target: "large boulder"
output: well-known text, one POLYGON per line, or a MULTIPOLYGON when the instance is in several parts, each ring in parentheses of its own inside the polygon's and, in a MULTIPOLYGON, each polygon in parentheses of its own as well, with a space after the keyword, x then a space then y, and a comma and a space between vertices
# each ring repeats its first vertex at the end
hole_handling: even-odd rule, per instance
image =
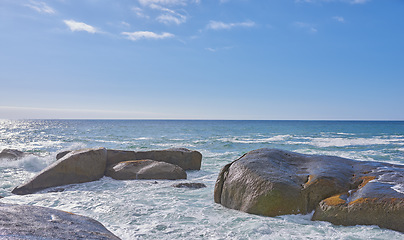
POLYGON ((140 160, 126 161, 118 163, 109 167, 106 172, 106 175, 118 180, 144 179, 166 179, 170 180, 181 179, 186 179, 187 175, 185 171, 180 167, 173 164, 146 159, 147 160, 140 160))
POLYGON ((269 216, 275 216, 287 214, 305 214, 315 210, 313 220, 324 220, 343 225, 373 224, 392 229, 403 231, 404 217, 403 213, 404 205, 404 194, 391 188, 393 186, 404 186, 404 166, 370 162, 363 162, 332 156, 308 155, 273 149, 258 149, 248 153, 224 167, 221 171, 216 182, 214 193, 214 201, 230 208, 254 214, 269 216), (374 216, 374 220, 365 220, 374 216), (386 178, 389 173, 392 177, 386 178), (388 179, 382 181, 376 179, 388 179))
POLYGON ((202 154, 197 151, 192 151, 185 148, 173 148, 164 150, 142 151, 136 151, 112 150, 108 150, 107 164, 108 166, 116 164, 123 161, 148 159, 174 164, 179 166, 185 170, 200 170, 202 158, 202 154))
POLYGON ((28 155, 25 153, 21 151, 14 149, 6 149, 8 148, 4 149, 0 152, 0 159, 16 160, 17 159, 21 158, 28 155))
POLYGON ((106 229, 101 223, 91 218, 53 209, 41 207, 24 205, 16 205, 0 203, 0 239, 69 239, 73 240, 78 239, 92 239, 119 240, 119 238, 106 229))
POLYGON ((88 182, 97 180, 104 176, 105 168, 106 170, 107 152, 105 148, 99 148, 97 149, 84 149, 70 152, 62 158, 58 160, 43 170, 30 180, 22 185, 15 188, 12 192, 20 195, 33 193, 46 188, 70 184, 88 182))

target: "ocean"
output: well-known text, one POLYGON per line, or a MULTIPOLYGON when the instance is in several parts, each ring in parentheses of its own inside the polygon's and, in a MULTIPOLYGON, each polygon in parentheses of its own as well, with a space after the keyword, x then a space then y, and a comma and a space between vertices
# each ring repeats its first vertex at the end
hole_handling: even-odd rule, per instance
MULTIPOLYGON (((404 121, 237 121, 195 120, 0 120, 0 149, 11 148, 36 154, 16 161, 0 161, 0 194, 2 202, 49 207, 88 216, 97 220, 116 235, 125 240, 136 239, 404 239, 404 234, 374 226, 335 226, 328 222, 310 221, 311 215, 289 215, 274 217, 266 217, 253 215, 226 208, 213 202, 213 190, 218 173, 223 166, 251 150, 262 148, 276 148, 308 154, 320 154, 331 155, 363 161, 378 161, 404 165, 404 121), (105 177, 97 181, 87 183, 68 185, 63 192, 49 192, 45 190, 35 194, 20 196, 11 194, 11 190, 31 177, 54 161, 57 152, 93 147, 139 151, 163 149, 174 147, 182 147, 201 152, 203 156, 201 171, 187 171, 188 179, 172 181, 164 180, 136 180, 120 181, 105 177), (173 188, 172 184, 181 182, 196 182, 203 183, 208 187, 199 189, 173 188)), ((404 186, 398 186, 398 191, 404 191, 404 186)))

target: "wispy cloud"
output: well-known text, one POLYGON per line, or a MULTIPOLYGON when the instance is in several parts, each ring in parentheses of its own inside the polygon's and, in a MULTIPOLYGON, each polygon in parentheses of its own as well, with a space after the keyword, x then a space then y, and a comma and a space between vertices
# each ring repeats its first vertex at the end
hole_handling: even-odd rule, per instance
POLYGON ((372 0, 295 0, 296 3, 308 3, 325 2, 343 2, 353 4, 364 4, 371 1, 372 0))
POLYGON ((40 13, 53 14, 57 13, 56 12, 54 9, 49 6, 44 2, 37 2, 32 0, 28 2, 30 3, 25 4, 24 6, 28 7, 40 13))
POLYGON ((164 7, 163 7, 160 5, 154 4, 150 4, 149 6, 151 9, 160 11, 164 13, 157 17, 156 20, 160 22, 168 25, 173 23, 178 25, 182 23, 186 22, 187 18, 186 15, 182 14, 181 14, 177 11, 164 7))
POLYGON ((352 4, 363 4, 371 1, 369 0, 350 0, 348 1, 352 4))
POLYGON ((174 35, 170 33, 164 32, 160 34, 148 31, 138 31, 134 32, 123 32, 120 34, 127 36, 128 39, 134 41, 136 41, 142 39, 161 39, 170 38, 174 37, 174 35))
POLYGON ((175 16, 173 15, 168 14, 165 14, 158 16, 156 19, 160 22, 165 24, 168 25, 173 23, 178 25, 183 23, 186 22, 186 17, 182 15, 175 16))
POLYGON ((311 24, 303 22, 294 22, 293 25, 298 28, 304 29, 311 33, 317 33, 318 31, 316 27, 311 24))
POLYGON ((70 30, 74 32, 77 31, 83 31, 91 33, 99 33, 99 31, 94 27, 90 25, 86 24, 82 22, 78 22, 73 20, 64 20, 63 22, 68 26, 70 30))
POLYGON ((186 0, 139 0, 139 3, 144 6, 153 4, 168 5, 172 5, 170 6, 177 5, 186 5, 188 1, 186 0))
POLYGON ((339 16, 335 16, 332 18, 336 21, 343 23, 345 22, 345 19, 343 17, 339 16))
POLYGON ((249 21, 242 22, 230 23, 226 23, 218 21, 210 21, 208 25, 206 27, 207 29, 218 30, 231 29, 237 27, 253 27, 255 26, 255 22, 248 20, 249 21))
POLYGON ((209 47, 207 48, 204 49, 211 52, 215 52, 223 50, 229 50, 235 47, 231 46, 227 46, 226 47, 212 48, 209 47))
POLYGON ((145 14, 143 9, 138 7, 132 7, 133 8, 131 10, 135 13, 137 17, 142 18, 149 19, 149 16, 146 14, 145 14))

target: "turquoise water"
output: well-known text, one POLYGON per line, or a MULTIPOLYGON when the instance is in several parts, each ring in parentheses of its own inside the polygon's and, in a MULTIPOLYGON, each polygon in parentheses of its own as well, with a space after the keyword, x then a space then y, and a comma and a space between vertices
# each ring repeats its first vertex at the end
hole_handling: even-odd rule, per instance
POLYGON ((248 151, 264 147, 277 148, 310 154, 327 154, 359 160, 380 161, 404 165, 404 122, 318 121, 209 121, 141 120, 0 120, 0 149, 13 148, 37 154, 14 162, 0 162, 1 174, 0 195, 5 196, 2 202, 26 204, 50 207, 89 216, 101 222, 110 230, 123 239, 325 239, 404 239, 404 234, 371 226, 355 226, 349 227, 335 226, 326 222, 312 222, 309 215, 289 215, 272 218, 252 215, 225 208, 213 202, 213 189, 218 173, 222 167, 248 151), (202 152, 203 158, 201 171, 188 171, 188 182, 204 182, 208 188, 193 190, 172 188, 172 184, 179 181, 159 181, 157 185, 152 181, 118 181, 106 177, 94 182, 67 186, 65 192, 49 193, 45 192, 24 196, 17 196, 10 193, 13 188, 26 180, 55 160, 55 156, 59 151, 85 148, 90 147, 104 147, 113 149, 140 150, 164 149, 172 147, 183 147, 202 152))

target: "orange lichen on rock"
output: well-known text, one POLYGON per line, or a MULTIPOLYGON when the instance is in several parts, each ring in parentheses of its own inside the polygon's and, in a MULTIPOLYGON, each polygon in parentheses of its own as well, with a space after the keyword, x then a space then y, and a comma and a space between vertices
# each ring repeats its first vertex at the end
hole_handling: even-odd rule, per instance
POLYGON ((309 175, 305 184, 304 183, 304 188, 306 188, 311 185, 317 180, 314 175, 309 175))
POLYGON ((362 188, 363 187, 369 182, 375 179, 377 177, 373 176, 363 176, 359 178, 361 179, 359 180, 362 180, 361 184, 358 186, 358 188, 362 188))
POLYGON ((342 194, 338 195, 335 195, 326 199, 322 200, 329 206, 335 206, 345 204, 346 202, 345 200, 341 198, 342 194))
POLYGON ((349 203, 349 205, 357 204, 370 203, 374 202, 378 200, 378 198, 359 198, 349 203))

